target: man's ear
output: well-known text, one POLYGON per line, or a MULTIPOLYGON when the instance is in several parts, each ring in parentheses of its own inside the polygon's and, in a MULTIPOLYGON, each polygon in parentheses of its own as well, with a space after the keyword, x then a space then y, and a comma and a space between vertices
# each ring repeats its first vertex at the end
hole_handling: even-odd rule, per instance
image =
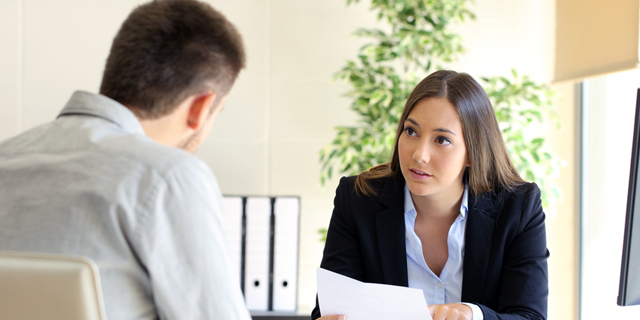
POLYGON ((195 130, 199 129, 205 122, 210 113, 211 108, 214 101, 216 97, 216 93, 206 92, 201 94, 194 97, 190 104, 188 114, 187 121, 187 125, 190 129, 195 130))

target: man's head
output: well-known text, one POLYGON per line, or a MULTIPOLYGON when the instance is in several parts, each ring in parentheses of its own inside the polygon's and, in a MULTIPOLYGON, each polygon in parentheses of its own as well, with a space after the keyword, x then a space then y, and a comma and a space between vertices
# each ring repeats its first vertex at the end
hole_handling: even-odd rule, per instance
POLYGON ((223 107, 225 99, 245 61, 245 55, 241 37, 233 25, 221 14, 207 4, 194 0, 155 0, 136 8, 123 23, 113 42, 104 72, 100 93, 117 101, 128 107, 140 120, 147 134, 158 142, 194 152, 208 134, 216 115, 223 107))
POLYGON ((100 93, 128 106, 141 119, 156 119, 171 113, 186 97, 208 91, 215 93, 218 101, 227 94, 245 63, 245 56, 241 37, 235 28, 223 15, 204 3, 193 0, 157 0, 137 7, 124 22, 114 40, 106 65, 101 86, 100 93))

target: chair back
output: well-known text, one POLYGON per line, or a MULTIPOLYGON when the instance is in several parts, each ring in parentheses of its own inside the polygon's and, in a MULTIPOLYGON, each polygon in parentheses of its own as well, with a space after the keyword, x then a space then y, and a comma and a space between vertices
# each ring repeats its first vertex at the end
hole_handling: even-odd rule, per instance
POLYGON ((0 251, 0 320, 37 320, 41 319, 56 320, 106 320, 98 269, 94 262, 89 258, 48 254, 5 251, 0 251))

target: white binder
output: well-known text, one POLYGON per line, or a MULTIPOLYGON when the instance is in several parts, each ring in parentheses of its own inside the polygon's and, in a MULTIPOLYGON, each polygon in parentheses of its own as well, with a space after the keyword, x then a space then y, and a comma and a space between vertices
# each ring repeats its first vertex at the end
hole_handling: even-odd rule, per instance
POLYGON ((274 253, 273 286, 273 295, 272 306, 274 311, 295 311, 297 303, 297 281, 298 259, 298 248, 299 222, 300 202, 298 197, 279 197, 275 199, 274 210, 275 219, 274 232, 274 253))
POLYGON ((268 310, 269 288, 270 236, 271 200, 267 197, 248 197, 246 204, 246 235, 245 276, 244 292, 246 305, 249 310, 262 311, 268 310))
POLYGON ((224 196, 224 206, 225 230, 229 255, 231 262, 231 266, 238 276, 238 283, 240 283, 242 275, 241 273, 242 257, 242 230, 243 208, 243 204, 242 197, 236 196, 224 196))

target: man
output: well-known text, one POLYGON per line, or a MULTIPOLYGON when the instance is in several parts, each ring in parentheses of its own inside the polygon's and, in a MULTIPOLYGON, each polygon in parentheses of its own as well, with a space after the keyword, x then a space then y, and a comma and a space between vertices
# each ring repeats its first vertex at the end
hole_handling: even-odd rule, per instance
POLYGON ((104 73, 99 95, 76 91, 55 121, 30 130, 0 144, 0 250, 34 251, 85 256, 95 261, 100 271, 106 312, 109 319, 250 319, 242 298, 236 273, 230 270, 225 244, 220 191, 213 174, 204 163, 192 155, 209 133, 217 115, 224 107, 225 99, 245 61, 241 37, 224 16, 206 4, 193 0, 159 0, 137 7, 123 24, 114 40, 104 73))

